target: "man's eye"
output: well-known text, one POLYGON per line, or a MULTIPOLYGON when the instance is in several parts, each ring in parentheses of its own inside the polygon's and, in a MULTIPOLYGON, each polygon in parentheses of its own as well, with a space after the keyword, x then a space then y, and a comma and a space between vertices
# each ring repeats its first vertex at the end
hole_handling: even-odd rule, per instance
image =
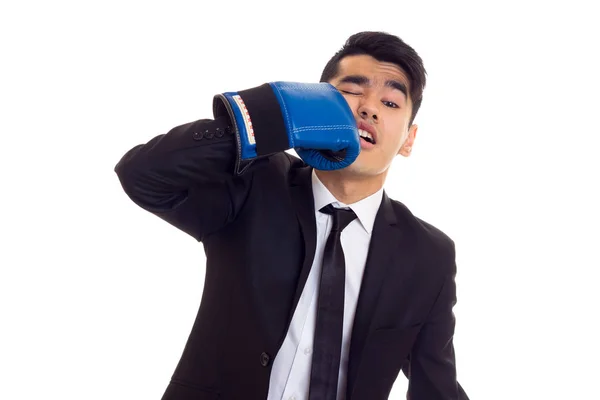
POLYGON ((383 101, 383 102, 387 107, 394 108, 399 108, 399 106, 395 103, 388 101, 383 101))
POLYGON ((339 90, 343 93, 344 93, 352 95, 360 95, 360 93, 352 92, 345 90, 339 90))

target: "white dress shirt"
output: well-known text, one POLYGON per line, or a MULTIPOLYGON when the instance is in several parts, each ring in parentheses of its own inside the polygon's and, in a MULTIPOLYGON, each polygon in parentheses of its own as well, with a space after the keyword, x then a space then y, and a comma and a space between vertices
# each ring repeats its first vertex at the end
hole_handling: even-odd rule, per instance
POLYGON ((340 204, 312 171, 312 185, 316 217, 317 239, 315 255, 311 269, 284 341, 274 360, 270 380, 268 400, 307 400, 309 391, 313 342, 316 319, 316 310, 318 298, 318 290, 325 244, 331 228, 332 217, 319 211, 323 207, 329 204, 339 208, 350 207, 358 217, 342 231, 341 240, 345 258, 346 271, 342 347, 337 400, 345 400, 346 376, 351 332, 359 293, 375 218, 382 199, 383 189, 360 201, 350 205, 340 204))

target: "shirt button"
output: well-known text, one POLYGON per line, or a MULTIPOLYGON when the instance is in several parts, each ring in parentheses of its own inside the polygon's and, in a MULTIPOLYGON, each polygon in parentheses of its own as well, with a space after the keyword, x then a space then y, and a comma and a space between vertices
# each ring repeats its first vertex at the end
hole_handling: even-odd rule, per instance
POLYGON ((270 360, 270 356, 265 352, 264 351, 261 355, 261 364, 263 367, 267 367, 269 364, 270 360))
POLYGON ((311 349, 312 348, 308 347, 304 349, 304 353, 305 355, 309 355, 311 353, 311 349))

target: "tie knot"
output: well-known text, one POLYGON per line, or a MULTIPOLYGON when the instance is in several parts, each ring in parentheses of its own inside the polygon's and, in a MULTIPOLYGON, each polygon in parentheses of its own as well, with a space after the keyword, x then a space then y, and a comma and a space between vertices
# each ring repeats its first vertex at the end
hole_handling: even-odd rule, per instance
POLYGON ((329 204, 321 209, 320 212, 327 214, 332 215, 333 219, 332 227, 332 231, 338 231, 340 232, 351 222, 358 217, 356 215, 351 209, 344 209, 336 208, 329 204))

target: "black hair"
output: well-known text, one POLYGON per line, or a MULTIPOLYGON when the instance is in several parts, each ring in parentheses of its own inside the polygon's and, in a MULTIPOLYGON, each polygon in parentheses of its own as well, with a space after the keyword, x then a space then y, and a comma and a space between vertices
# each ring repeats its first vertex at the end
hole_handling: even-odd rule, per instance
POLYGON ((355 55, 368 55, 381 62, 389 62, 397 65, 407 74, 409 81, 409 92, 413 107, 410 123, 411 125, 421 105, 423 92, 426 82, 426 71, 421 58, 415 50, 398 37, 384 32, 378 32, 366 31, 354 34, 348 38, 344 45, 327 63, 322 73, 320 81, 327 82, 334 78, 338 73, 340 61, 346 56, 355 55))

